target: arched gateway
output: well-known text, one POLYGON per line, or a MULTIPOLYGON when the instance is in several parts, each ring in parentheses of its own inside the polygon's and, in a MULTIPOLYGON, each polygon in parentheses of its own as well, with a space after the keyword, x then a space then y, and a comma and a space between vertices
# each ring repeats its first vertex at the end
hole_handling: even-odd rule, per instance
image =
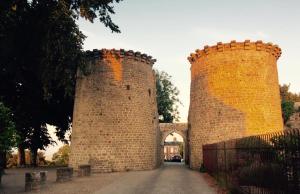
POLYGON ((161 156, 162 162, 164 159, 164 143, 166 139, 167 136, 172 133, 177 133, 183 138, 184 148, 184 152, 183 158, 186 164, 188 164, 189 161, 188 156, 189 156, 188 151, 188 138, 187 140, 188 134, 188 124, 186 123, 160 123, 159 126, 161 134, 161 139, 160 143, 161 149, 161 156))
POLYGON ((76 168, 82 164, 91 164, 93 171, 103 172, 152 169, 158 167, 162 160, 163 148, 165 137, 174 131, 183 137, 185 144, 185 160, 192 169, 199 169, 202 161, 202 145, 240 137, 265 133, 283 129, 281 113, 277 67, 277 60, 282 52, 279 47, 270 43, 244 41, 240 42, 233 41, 229 43, 219 43, 213 47, 206 46, 202 49, 192 53, 188 59, 191 64, 191 87, 189 117, 188 123, 164 124, 158 124, 155 77, 152 67, 155 61, 149 56, 138 52, 119 50, 96 50, 87 53, 90 60, 90 65, 87 69, 92 73, 85 75, 79 72, 76 87, 76 92, 73 119, 73 128, 71 144, 70 166, 76 168))

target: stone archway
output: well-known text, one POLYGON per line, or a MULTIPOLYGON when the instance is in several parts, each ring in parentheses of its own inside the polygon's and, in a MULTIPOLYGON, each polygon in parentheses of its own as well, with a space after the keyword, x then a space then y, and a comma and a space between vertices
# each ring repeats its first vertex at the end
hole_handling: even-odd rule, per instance
POLYGON ((164 142, 167 136, 172 133, 177 133, 182 136, 184 143, 184 154, 183 158, 184 158, 186 164, 190 163, 189 162, 189 156, 188 136, 188 124, 186 123, 160 123, 159 126, 161 134, 161 139, 160 143, 161 149, 161 159, 163 162, 164 158, 164 142))

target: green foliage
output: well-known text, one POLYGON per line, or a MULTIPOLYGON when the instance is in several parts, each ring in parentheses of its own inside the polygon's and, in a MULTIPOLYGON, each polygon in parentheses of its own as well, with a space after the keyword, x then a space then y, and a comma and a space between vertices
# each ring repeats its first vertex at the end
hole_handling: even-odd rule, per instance
POLYGON ((118 26, 113 23, 111 19, 111 14, 114 14, 113 4, 121 1, 119 0, 76 0, 72 1, 66 0, 25 0, 21 1, 13 0, 11 1, 5 0, 0 2, 0 97, 3 102, 10 107, 13 114, 17 130, 21 140, 19 147, 20 149, 30 148, 34 157, 37 157, 37 149, 43 149, 48 145, 52 143, 46 127, 46 123, 56 126, 56 134, 60 140, 65 140, 65 132, 70 129, 71 125, 73 109, 76 78, 76 73, 78 68, 84 69, 86 63, 85 56, 82 47, 85 37, 76 24, 76 19, 82 17, 92 22, 97 18, 106 26, 114 32, 120 32, 118 26))
POLYGON ((280 187, 285 181, 284 170, 280 165, 276 164, 268 163, 264 163, 266 164, 252 164, 251 166, 247 166, 240 169, 239 176, 240 185, 245 185, 262 187, 275 189, 276 188, 280 187))
POLYGON ((284 84, 280 86, 280 90, 281 103, 282 113, 282 117, 285 125, 289 119, 291 115, 295 112, 294 107, 294 103, 296 102, 300 102, 300 94, 293 93, 289 91, 290 85, 284 84))
POLYGON ((200 170, 201 173, 206 173, 206 170, 203 163, 201 163, 200 170))
POLYGON ((95 18, 99 17, 100 22, 102 22, 105 26, 110 28, 113 32, 120 32, 119 27, 115 24, 113 23, 110 15, 115 13, 114 8, 111 4, 115 2, 118 3, 122 0, 80 0, 68 1, 66 0, 64 1, 73 12, 73 17, 74 15, 76 19, 80 16, 90 21, 91 22, 93 22, 95 18), (96 12, 96 10, 98 12, 98 16, 96 12))
POLYGON ((289 83, 289 85, 285 84, 281 85, 283 86, 280 85, 280 96, 282 101, 289 101, 296 102, 300 102, 300 94, 293 93, 289 91, 290 85, 289 83))
POLYGON ((16 133, 15 125, 13 121, 12 114, 9 108, 7 108, 1 101, 0 104, 0 152, 6 152, 10 150, 11 148, 16 146, 17 144, 18 137, 16 133))
POLYGON ((279 162, 283 162, 288 159, 286 158, 291 158, 295 157, 298 153, 299 151, 300 139, 300 135, 299 131, 291 131, 286 134, 281 135, 273 137, 271 140, 271 141, 276 149, 277 151, 277 159, 279 162))
POLYGON ((246 137, 234 140, 219 143, 215 148, 222 150, 221 144, 226 145, 226 160, 216 161, 218 169, 215 172, 218 179, 226 179, 226 187, 230 189, 232 193, 239 193, 237 188, 249 188, 254 187, 263 188, 272 191, 280 191, 288 188, 290 183, 297 183, 298 179, 297 173, 297 158, 299 154, 300 136, 300 131, 297 129, 276 133, 257 136, 246 137))
POLYGON ((81 17, 93 23, 95 19, 99 18, 99 21, 112 30, 112 32, 120 32, 119 27, 115 24, 113 22, 110 15, 115 14, 113 4, 118 3, 123 0, 71 0, 73 1, 67 0, 46 0, 48 1, 42 0, 22 0, 24 1, 13 0, 9 1, 8 0, 4 1, 1 1, 0 6, 5 9, 9 9, 13 11, 17 11, 24 8, 26 9, 37 6, 42 5, 48 5, 56 3, 57 4, 61 4, 65 7, 64 11, 68 11, 73 19, 77 19, 81 17))
MULTIPOLYGON (((236 140, 236 153, 232 153, 235 155, 236 154, 240 156, 243 156, 243 165, 248 166, 252 165, 253 163, 254 158, 260 158, 261 163, 262 162, 268 162, 272 158, 276 158, 277 154, 275 149, 274 151, 272 144, 267 140, 262 137, 258 136, 249 136, 251 137, 246 137, 239 139, 236 140)), ((230 151, 227 151, 227 155, 229 155, 230 151)))
POLYGON ((281 103, 282 113, 283 120, 285 125, 286 123, 289 119, 291 115, 295 112, 294 107, 294 102, 292 101, 287 101, 283 100, 281 103))
POLYGON ((178 104, 182 104, 181 103, 178 97, 179 93, 179 90, 175 87, 171 81, 171 76, 169 75, 165 72, 156 70, 155 72, 156 78, 156 86, 157 92, 156 90, 157 97, 158 111, 159 117, 160 115, 159 121, 163 123, 171 123, 174 121, 178 121, 179 117, 178 104))
POLYGON ((61 166, 68 165, 69 159, 70 150, 70 146, 66 144, 67 145, 65 145, 60 148, 59 149, 55 154, 54 152, 52 159, 53 163, 57 166, 61 166))
POLYGON ((1 184, 1 180, 4 169, 6 165, 5 163, 6 161, 6 152, 10 151, 12 147, 16 146, 18 138, 17 133, 16 135, 15 125, 13 121, 12 114, 9 108, 5 106, 1 101, 0 104, 0 182, 1 184))

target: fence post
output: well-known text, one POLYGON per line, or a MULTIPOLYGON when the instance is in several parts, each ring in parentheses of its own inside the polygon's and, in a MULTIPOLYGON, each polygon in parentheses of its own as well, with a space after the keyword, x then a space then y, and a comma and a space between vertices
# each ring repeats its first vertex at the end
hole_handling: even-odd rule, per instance
POLYGON ((219 168, 218 153, 218 148, 217 144, 213 144, 215 145, 215 161, 216 165, 215 163, 216 168, 216 172, 217 180, 218 180, 220 175, 219 174, 219 168))
POLYGON ((226 150, 226 144, 225 140, 223 145, 224 151, 224 160, 225 170, 224 168, 225 174, 225 181, 226 189, 228 187, 227 172, 227 165, 226 150))

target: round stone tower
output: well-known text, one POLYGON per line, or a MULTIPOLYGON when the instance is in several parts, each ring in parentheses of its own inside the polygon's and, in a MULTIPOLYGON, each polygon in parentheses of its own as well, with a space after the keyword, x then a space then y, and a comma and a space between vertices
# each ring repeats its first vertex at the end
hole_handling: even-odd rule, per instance
POLYGON ((191 85, 189 119, 190 168, 199 168, 202 161, 202 145, 240 137, 254 135, 282 130, 283 126, 281 115, 279 88, 277 68, 277 60, 281 54, 281 50, 277 45, 267 44, 261 41, 253 42, 247 40, 244 42, 238 42, 234 41, 224 44, 220 42, 214 46, 205 46, 203 50, 198 50, 190 55, 188 59, 191 64, 191 85))
POLYGON ((77 80, 75 101, 73 117, 73 125, 71 141, 71 152, 69 165, 77 169, 79 165, 86 164, 90 164, 93 172, 104 172, 152 169, 159 165, 160 159, 160 148, 158 142, 160 138, 158 123, 158 116, 156 102, 156 88, 154 71, 152 69, 155 60, 145 54, 138 52, 119 50, 95 50, 87 52, 88 57, 90 61, 86 70, 86 74, 79 72, 77 80))

